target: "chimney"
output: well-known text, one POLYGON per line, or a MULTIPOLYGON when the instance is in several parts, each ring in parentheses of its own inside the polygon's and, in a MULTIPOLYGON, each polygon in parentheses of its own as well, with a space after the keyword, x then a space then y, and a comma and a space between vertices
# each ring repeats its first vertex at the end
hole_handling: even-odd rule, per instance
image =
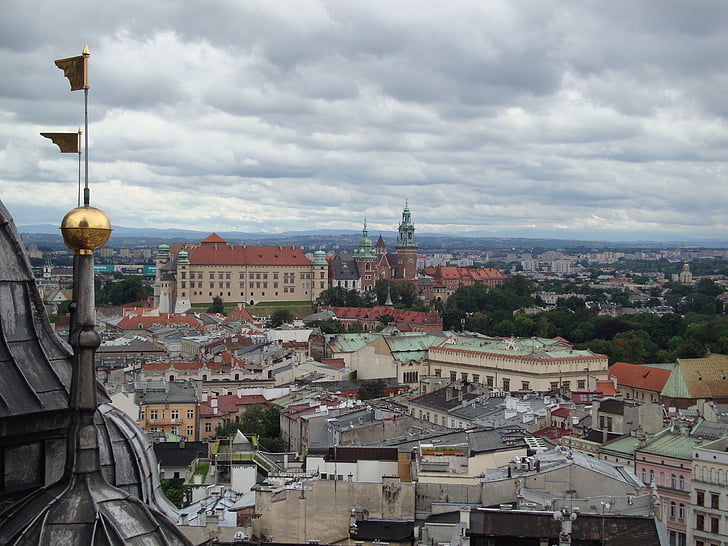
POLYGON ((448 386, 446 389, 446 396, 445 401, 448 402, 452 400, 453 398, 453 388, 452 386, 448 386))

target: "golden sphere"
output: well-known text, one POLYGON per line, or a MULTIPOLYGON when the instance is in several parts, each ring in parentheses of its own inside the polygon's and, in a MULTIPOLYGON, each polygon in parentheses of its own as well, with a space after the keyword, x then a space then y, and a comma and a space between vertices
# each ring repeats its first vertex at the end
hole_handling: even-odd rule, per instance
POLYGON ((111 222, 105 213, 99 209, 87 205, 70 210, 64 217, 61 224, 61 230, 65 245, 70 249, 77 252, 92 251, 101 247, 106 243, 110 236, 111 230, 111 222))

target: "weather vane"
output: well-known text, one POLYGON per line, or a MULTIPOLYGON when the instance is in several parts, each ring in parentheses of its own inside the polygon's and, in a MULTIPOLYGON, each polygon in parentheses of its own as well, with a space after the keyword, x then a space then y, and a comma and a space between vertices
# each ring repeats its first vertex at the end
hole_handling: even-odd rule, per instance
MULTIPOLYGON (((90 54, 86 44, 81 55, 74 57, 56 60, 55 65, 64 71, 64 76, 68 78, 72 91, 84 89, 84 128, 83 132, 85 139, 83 149, 86 153, 84 155, 85 164, 84 187, 84 206, 89 206, 90 202, 88 182, 88 91, 88 61, 90 54)), ((79 160, 79 180, 78 205, 80 206, 81 155, 82 151, 81 140, 82 132, 80 128, 77 133, 55 133, 45 132, 40 134, 59 146, 61 153, 77 153, 79 160)))

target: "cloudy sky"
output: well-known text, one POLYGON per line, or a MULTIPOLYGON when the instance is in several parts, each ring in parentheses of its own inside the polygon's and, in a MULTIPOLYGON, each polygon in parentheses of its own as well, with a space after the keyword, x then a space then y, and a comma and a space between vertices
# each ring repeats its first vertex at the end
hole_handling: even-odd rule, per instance
POLYGON ((0 25, 0 197, 20 225, 57 223, 76 204, 77 160, 37 134, 42 131, 74 131, 83 124, 83 91, 73 91, 52 60, 80 54, 86 42, 91 52, 89 106, 91 203, 105 210, 115 225, 128 227, 187 228, 209 231, 273 232, 310 229, 359 229, 366 213, 371 231, 396 229, 406 199, 419 232, 464 233, 626 240, 649 237, 658 240, 728 237, 728 3, 722 1, 450 0, 446 2, 381 0, 213 0, 202 2, 171 0, 39 1, 5 0, 0 25))

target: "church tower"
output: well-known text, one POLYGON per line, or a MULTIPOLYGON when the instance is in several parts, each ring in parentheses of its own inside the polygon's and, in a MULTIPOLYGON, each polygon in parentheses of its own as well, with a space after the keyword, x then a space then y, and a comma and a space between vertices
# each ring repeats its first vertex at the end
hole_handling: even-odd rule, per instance
POLYGON ((360 282, 360 290, 365 291, 372 290, 377 280, 375 273, 377 258, 373 250, 371 240, 368 235, 367 223, 365 218, 361 237, 357 248, 354 252, 353 259, 357 266, 360 282))
POLYGON ((402 214, 402 220, 400 224, 396 243, 397 269, 397 278, 404 280, 416 280, 417 276, 417 269, 416 265, 417 257, 417 243, 414 235, 415 229, 414 224, 412 223, 410 210, 406 204, 402 214))

